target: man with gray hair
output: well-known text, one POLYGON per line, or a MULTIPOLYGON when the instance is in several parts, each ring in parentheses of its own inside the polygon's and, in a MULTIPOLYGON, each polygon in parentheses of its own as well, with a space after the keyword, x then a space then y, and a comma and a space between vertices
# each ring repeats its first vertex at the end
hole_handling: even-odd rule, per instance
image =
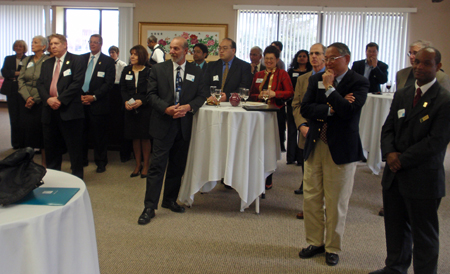
POLYGON ((160 63, 165 61, 165 52, 161 45, 160 46, 157 42, 157 38, 153 35, 150 35, 147 40, 147 44, 150 49, 152 52, 149 59, 149 63, 152 65, 157 64, 155 63, 160 63))
POLYGON ((306 236, 306 240, 309 246, 301 250, 299 254, 300 258, 310 258, 318 254, 326 252, 326 263, 331 266, 338 265, 339 257, 337 253, 341 251, 341 247, 349 201, 352 191, 357 162, 364 158, 359 132, 359 125, 361 110, 366 100, 370 82, 363 76, 347 68, 350 61, 350 52, 347 46, 341 43, 333 43, 326 50, 324 59, 327 70, 323 73, 318 73, 310 77, 308 87, 301 104, 300 114, 308 121, 309 130, 306 139, 304 153, 305 164, 304 185, 304 220, 306 236), (350 100, 345 96, 352 96, 350 100), (326 215, 323 207, 326 206, 326 215))
POLYGON ((265 66, 261 63, 262 55, 263 52, 261 48, 257 46, 253 46, 255 47, 252 47, 250 52, 251 68, 251 72, 253 76, 256 72, 262 71, 260 70, 265 70, 265 66))

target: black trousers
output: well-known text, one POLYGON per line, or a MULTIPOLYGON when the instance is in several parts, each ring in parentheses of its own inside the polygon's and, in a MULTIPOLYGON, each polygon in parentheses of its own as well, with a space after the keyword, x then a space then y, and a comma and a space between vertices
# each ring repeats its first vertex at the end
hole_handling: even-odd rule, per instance
POLYGON ((282 151, 284 151, 286 150, 285 146, 286 136, 286 106, 284 106, 278 110, 277 113, 278 126, 280 141, 280 146, 282 151))
POLYGON ((46 159, 47 167, 52 169, 61 170, 62 156, 66 150, 68 151, 72 168, 72 174, 82 179, 83 179, 82 137, 83 123, 83 119, 79 119, 64 121, 61 119, 59 110, 52 111, 50 124, 43 124, 44 140, 44 145, 46 152, 46 159))
POLYGON ((400 192, 398 186, 398 182, 395 178, 393 184, 389 190, 383 190, 384 217, 385 223, 387 253, 386 264, 386 268, 392 271, 406 274, 413 256, 414 262, 414 274, 428 274, 437 273, 438 258, 439 252, 439 224, 437 212, 440 204, 441 198, 433 199, 415 199, 404 197, 400 192))
POLYGON ((14 86, 7 97, 7 103, 9 116, 10 120, 11 138, 11 144, 13 148, 19 148, 22 141, 23 135, 22 137, 23 132, 21 129, 20 108, 21 100, 21 96, 18 92, 17 82, 14 82, 14 86))
POLYGON ((287 163, 296 162, 301 166, 303 162, 303 153, 299 150, 301 150, 298 146, 298 135, 298 131, 293 114, 292 106, 291 106, 293 100, 289 100, 286 104, 287 110, 287 116, 286 114, 287 121, 287 140, 286 157, 287 163))
POLYGON ((102 167, 106 166, 108 162, 107 157, 107 146, 108 142, 107 135, 109 118, 109 114, 105 115, 93 115, 90 110, 90 106, 84 106, 85 120, 84 118, 83 141, 83 161, 86 162, 88 161, 88 141, 90 136, 92 137, 94 148, 94 159, 97 166, 102 167))
POLYGON ((169 133, 164 139, 153 139, 153 152, 151 156, 151 163, 148 172, 145 199, 144 204, 145 208, 150 208, 157 209, 162 188, 164 176, 166 174, 164 186, 163 202, 176 202, 181 184, 181 179, 185 170, 189 146, 190 140, 184 140, 181 131, 180 119, 176 119, 176 122, 172 123, 169 133))

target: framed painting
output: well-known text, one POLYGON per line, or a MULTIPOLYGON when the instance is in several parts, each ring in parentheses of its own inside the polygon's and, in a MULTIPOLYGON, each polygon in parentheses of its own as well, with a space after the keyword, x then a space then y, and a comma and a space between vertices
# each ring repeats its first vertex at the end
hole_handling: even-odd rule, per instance
POLYGON ((139 22, 139 43, 147 49, 147 38, 153 34, 157 39, 157 43, 163 47, 166 53, 166 60, 170 58, 169 52, 170 50, 170 43, 174 37, 182 36, 188 41, 189 49, 186 58, 189 62, 193 60, 193 55, 192 55, 195 44, 202 43, 208 47, 208 54, 207 61, 214 61, 219 59, 219 52, 218 47, 222 39, 228 37, 228 24, 203 24, 181 23, 155 23, 139 22))

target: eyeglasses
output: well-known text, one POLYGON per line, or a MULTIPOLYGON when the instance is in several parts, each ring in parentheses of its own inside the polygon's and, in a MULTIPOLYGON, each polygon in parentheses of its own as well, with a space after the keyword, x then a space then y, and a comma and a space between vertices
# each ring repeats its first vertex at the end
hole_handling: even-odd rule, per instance
POLYGON ((321 55, 324 53, 320 52, 310 52, 309 54, 310 56, 317 55, 321 55))
POLYGON ((407 55, 408 57, 415 56, 416 56, 417 52, 413 51, 415 52, 408 52, 407 55))
POLYGON ((343 57, 346 55, 341 55, 343 56, 333 57, 328 57, 330 58, 325 57, 324 59, 325 63, 329 63, 327 62, 333 63, 338 59, 343 57))
POLYGON ((89 39, 88 44, 96 44, 97 45, 102 43, 95 41, 90 41, 89 39))
POLYGON ((219 51, 223 51, 221 50, 225 51, 231 48, 229 47, 220 47, 219 45, 218 49, 219 51))

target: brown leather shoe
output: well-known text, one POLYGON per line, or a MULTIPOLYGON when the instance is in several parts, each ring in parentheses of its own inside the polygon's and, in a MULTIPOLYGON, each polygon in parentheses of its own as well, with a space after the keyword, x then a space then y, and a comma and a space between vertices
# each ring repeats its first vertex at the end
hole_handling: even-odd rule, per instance
POLYGON ((304 219, 303 211, 299 211, 301 212, 298 212, 296 216, 298 220, 299 219, 304 219))

